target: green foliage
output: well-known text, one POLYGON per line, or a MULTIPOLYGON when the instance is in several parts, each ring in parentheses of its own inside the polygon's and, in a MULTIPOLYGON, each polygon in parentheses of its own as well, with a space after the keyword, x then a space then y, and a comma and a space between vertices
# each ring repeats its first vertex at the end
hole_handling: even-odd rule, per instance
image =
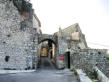
POLYGON ((98 71, 94 69, 92 70, 94 71, 86 73, 88 77, 93 81, 91 82, 95 82, 95 80, 98 80, 98 71))
POLYGON ((88 76, 92 79, 97 79, 98 75, 98 71, 94 70, 93 69, 93 73, 92 71, 88 76))
POLYGON ((77 76, 78 75, 76 70, 74 70, 74 74, 77 76))
POLYGON ((107 54, 107 58, 109 61, 109 54, 107 54))
POLYGON ((107 59, 109 64, 109 54, 107 54, 107 59))
POLYGON ((94 70, 92 74, 93 74, 95 80, 96 79, 98 78, 98 71, 96 70, 94 70))
POLYGON ((15 5, 20 13, 25 12, 30 12, 31 8, 32 10, 32 5, 29 1, 23 0, 17 1, 19 0, 13 0, 14 5, 15 5))
POLYGON ((93 82, 97 82, 95 81, 99 82, 102 82, 102 80, 99 80, 98 77, 98 70, 93 69, 93 72, 87 73, 87 75, 92 81, 93 82))
POLYGON ((80 82, 81 82, 79 77, 78 79, 77 77, 77 81, 80 82))
POLYGON ((102 82, 102 80, 99 80, 99 82, 102 82))
POLYGON ((77 82, 81 82, 80 79, 80 78, 76 70, 76 69, 71 70, 73 71, 75 76, 77 76, 77 82))
POLYGON ((25 11, 25 12, 29 12, 32 8, 32 4, 24 0, 22 0, 22 12, 25 11))
POLYGON ((64 66, 63 68, 58 68, 58 70, 64 70, 64 66))
POLYGON ((17 0, 13 0, 14 7, 15 5, 19 12, 23 11, 22 10, 22 7, 21 9, 22 5, 22 2, 18 2, 17 0))

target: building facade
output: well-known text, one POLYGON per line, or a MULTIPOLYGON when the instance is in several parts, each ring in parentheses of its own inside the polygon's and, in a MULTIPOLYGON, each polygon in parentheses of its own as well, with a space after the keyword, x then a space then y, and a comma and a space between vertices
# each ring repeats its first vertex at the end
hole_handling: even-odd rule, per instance
POLYGON ((52 59, 58 69, 68 68, 70 69, 77 68, 84 69, 82 70, 89 72, 94 70, 92 69, 96 66, 106 75, 109 77, 109 64, 106 57, 107 51, 106 49, 89 49, 86 42, 85 36, 82 32, 80 28, 78 23, 72 25, 64 29, 62 29, 60 28, 58 32, 54 33, 53 35, 43 34, 42 35, 41 28, 41 24, 38 18, 35 14, 33 9, 32 8, 32 4, 30 3, 26 0, 0 0, 0 69, 8 69, 12 70, 14 69, 19 70, 36 69, 40 60, 41 53, 41 49, 45 48, 49 48, 48 49, 43 51, 43 54, 45 54, 50 58, 52 59), (48 46, 42 47, 44 41, 48 41, 48 46))
POLYGON ((59 68, 63 68, 68 67, 68 63, 67 65, 68 61, 66 61, 71 59, 65 59, 68 57, 66 57, 69 51, 70 55, 73 51, 76 51, 82 49, 87 49, 88 48, 85 38, 85 36, 82 32, 80 28, 78 23, 74 24, 64 29, 59 28, 61 29, 58 30, 60 31, 53 34, 57 36, 57 46, 58 50, 57 54, 58 52, 58 57, 57 62, 59 63, 57 63, 59 68), (61 57, 64 57, 63 61, 61 60, 60 62, 59 58, 61 57))
POLYGON ((56 63, 58 68, 63 69, 61 68, 77 69, 82 69, 86 72, 88 73, 86 74, 91 74, 93 71, 95 67, 96 67, 108 77, 109 77, 109 63, 107 59, 107 49, 90 49, 87 45, 86 41, 85 36, 82 32, 80 28, 78 23, 74 24, 64 29, 60 29, 59 32, 56 32, 55 35, 57 35, 57 44, 58 52, 57 59, 56 63))
POLYGON ((41 26, 40 22, 36 15, 35 16, 34 11, 31 6, 31 3, 27 2, 29 1, 21 0, 0 0, 0 69, 29 69, 36 68, 37 61, 37 57, 38 49, 37 51, 38 39, 38 34, 42 33, 41 32, 40 28, 41 26))

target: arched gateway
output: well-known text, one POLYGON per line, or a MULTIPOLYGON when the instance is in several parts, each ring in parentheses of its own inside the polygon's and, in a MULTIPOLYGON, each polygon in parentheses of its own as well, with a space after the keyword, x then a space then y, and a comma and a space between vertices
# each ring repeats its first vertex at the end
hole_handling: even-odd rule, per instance
POLYGON ((57 46, 58 41, 56 40, 58 40, 56 35, 42 34, 40 34, 38 38, 39 50, 38 49, 39 55, 38 53, 39 59, 39 64, 40 62, 41 57, 43 60, 43 57, 47 56, 50 60, 52 60, 55 65, 57 65, 57 61, 58 51, 58 44, 57 46), (43 52, 43 51, 45 48, 47 52, 46 55, 45 55, 39 52, 43 52))
POLYGON ((56 46, 57 42, 57 36, 55 35, 44 34, 40 34, 38 38, 38 42, 39 44, 44 41, 48 40, 52 41, 56 46))

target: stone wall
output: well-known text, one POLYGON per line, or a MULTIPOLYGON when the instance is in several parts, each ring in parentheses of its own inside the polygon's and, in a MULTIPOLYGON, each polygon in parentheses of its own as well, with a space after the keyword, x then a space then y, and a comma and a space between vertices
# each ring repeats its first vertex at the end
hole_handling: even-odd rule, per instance
POLYGON ((76 68, 80 68, 84 70, 84 71, 88 73, 92 72, 94 67, 97 66, 99 69, 100 70, 107 76, 109 77, 109 69, 108 71, 109 67, 109 63, 108 63, 106 58, 107 50, 103 49, 83 49, 85 50, 80 50, 79 53, 75 53, 71 54, 71 56, 72 62, 71 60, 72 64, 72 68, 75 67, 76 68))
POLYGON ((96 66, 107 76, 109 77, 109 64, 106 57, 107 51, 108 50, 102 49, 89 49, 86 42, 85 37, 85 36, 82 32, 78 24, 73 24, 75 25, 72 25, 64 29, 60 29, 59 32, 54 33, 58 36, 57 40, 58 38, 57 42, 58 40, 57 44, 58 42, 57 46, 58 44, 58 54, 57 58, 58 66, 59 68, 63 68, 68 66, 68 61, 67 54, 68 56, 67 52, 71 53, 70 54, 70 62, 71 68, 80 68, 84 70, 85 72, 89 73, 93 72, 93 68, 96 66), (64 58, 64 60, 60 60, 59 57, 59 56, 63 56, 64 58), (76 36, 77 39, 79 38, 79 40, 72 40, 74 39, 72 39, 74 37, 76 36), (74 32, 74 34, 71 38, 71 35, 73 34, 74 32), (79 35, 75 35, 75 34, 77 34, 79 35))
POLYGON ((62 30, 60 28, 59 32, 55 33, 58 37, 58 45, 57 43, 58 47, 58 54, 57 58, 58 66, 59 68, 63 68, 68 66, 67 52, 71 53, 70 54, 70 62, 71 68, 75 67, 76 68, 80 68, 84 70, 85 72, 89 73, 93 72, 93 68, 96 66, 107 76, 109 77, 109 64, 106 57, 107 51, 108 50, 102 49, 89 49, 87 46, 86 40, 85 39, 85 35, 83 34, 82 33, 78 25, 79 24, 74 24, 76 25, 73 25, 67 28, 62 30), (70 37, 73 32, 79 32, 79 40, 72 40, 71 37, 70 37), (64 60, 60 60, 59 57, 59 56, 63 56, 64 58, 64 60))
POLYGON ((58 47, 57 53, 58 51, 57 61, 59 66, 57 67, 62 68, 66 67, 65 62, 66 64, 66 58, 65 60, 66 56, 65 57, 66 53, 67 52, 71 52, 71 50, 75 50, 88 48, 87 47, 87 43, 86 43, 84 34, 82 34, 81 30, 78 24, 77 23, 75 24, 70 26, 64 29, 60 29, 58 33, 57 31, 55 34, 57 37, 57 49, 58 47), (74 32, 78 32, 79 36, 78 35, 79 40, 72 40, 72 35, 74 32), (63 56, 64 58, 63 62, 62 59, 60 62, 59 57, 59 56, 63 56))
POLYGON ((29 15, 30 16, 26 17, 20 14, 17 8, 16 8, 11 0, 0 0, 0 69, 24 69, 31 68, 31 69, 35 67, 37 62, 37 50, 38 40, 37 33, 37 29, 33 29, 39 27, 35 27, 33 28, 33 15, 34 13, 32 9, 29 13, 29 15))
POLYGON ((54 33, 58 36, 59 53, 62 54, 66 53, 64 52, 67 51, 68 48, 72 49, 70 50, 75 49, 84 49, 88 48, 86 41, 85 36, 82 32, 78 24, 76 24, 78 23, 74 24, 64 29, 60 29, 59 32, 54 33), (79 40, 73 40, 72 37, 73 39, 72 34, 75 33, 76 33, 77 32, 79 40))
POLYGON ((56 52, 57 50, 56 54, 57 53, 56 59, 57 59, 56 63, 57 61, 57 67, 60 68, 64 68, 65 66, 64 65, 64 61, 59 59, 60 56, 64 56, 65 53, 68 48, 67 43, 66 45, 66 40, 64 40, 64 38, 59 34, 57 38, 58 39, 57 42, 58 40, 57 45, 56 52))

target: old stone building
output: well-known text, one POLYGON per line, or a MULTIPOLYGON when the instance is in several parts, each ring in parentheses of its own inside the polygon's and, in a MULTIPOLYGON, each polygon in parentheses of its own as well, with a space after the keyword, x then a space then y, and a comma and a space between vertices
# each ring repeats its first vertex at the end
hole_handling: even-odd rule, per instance
POLYGON ((94 68, 97 67, 99 67, 97 68, 105 74, 105 75, 109 77, 109 64, 107 58, 107 50, 105 49, 92 49, 88 48, 86 41, 85 36, 82 32, 80 28, 78 23, 74 24, 64 29, 60 29, 58 33, 57 31, 55 34, 57 37, 57 46, 58 50, 57 54, 58 52, 57 59, 58 57, 57 62, 58 69, 59 68, 67 68, 74 69, 72 68, 82 69, 86 72, 89 73, 93 72, 94 68), (62 57, 63 57, 63 59, 59 58, 62 57))
POLYGON ((58 69, 68 68, 70 69, 77 68, 82 69, 86 72, 88 73, 93 72, 94 67, 98 67, 98 69, 102 71, 105 75, 109 77, 109 69, 108 71, 109 67, 109 64, 106 57, 107 53, 107 50, 105 49, 90 49, 87 45, 86 41, 85 36, 82 32, 80 28, 78 23, 77 23, 75 24, 74 24, 64 29, 59 29, 59 31, 55 33, 53 34, 55 35, 47 35, 43 34, 41 38, 40 36, 41 41, 45 40, 50 41, 54 44, 52 46, 52 50, 53 54, 52 52, 53 57, 52 59, 58 69))
POLYGON ((60 29, 59 32, 54 33, 54 35, 58 36, 57 39, 58 43, 57 41, 57 48, 59 49, 58 52, 59 55, 58 56, 64 57, 64 60, 62 61, 58 61, 56 62, 60 63, 58 67, 61 68, 67 67, 69 68, 71 67, 67 65, 70 64, 67 62, 70 62, 66 60, 71 60, 69 58, 71 57, 66 57, 68 53, 70 54, 74 51, 81 49, 87 49, 87 47, 88 49, 87 44, 85 40, 85 36, 82 32, 77 22, 76 24, 74 24, 64 29, 60 29), (69 59, 66 59, 67 58, 69 59))
POLYGON ((64 29, 62 29, 60 28, 58 32, 57 32, 52 35, 46 34, 42 34, 41 29, 41 24, 37 16, 35 15, 34 10, 33 8, 32 10, 32 4, 30 3, 26 0, 0 0, 0 69, 22 69, 20 70, 29 69, 36 69, 40 60, 41 56, 48 56, 58 69, 69 68, 69 69, 78 68, 82 69, 86 72, 91 72, 96 65, 105 75, 109 77, 109 64, 106 57, 107 51, 106 49, 89 49, 86 42, 85 36, 82 32, 78 23, 72 25, 64 29))
MULTIPOLYGON (((69 63, 70 65, 70 53, 71 55, 73 51, 76 51, 82 49, 86 49, 88 48, 87 44, 85 40, 85 36, 82 32, 79 26, 79 24, 75 23, 77 24, 74 24, 64 29, 60 29, 59 32, 54 33, 54 35, 43 34, 39 36, 39 41, 38 39, 39 43, 45 42, 43 41, 48 41, 48 47, 49 45, 48 52, 49 58, 51 58, 55 64, 57 68, 61 69, 64 68, 70 68, 69 63), (69 52, 69 58, 67 57, 68 55, 67 55, 69 52)), ((40 53, 39 54, 40 56, 40 53)))
POLYGON ((38 40, 38 34, 42 33, 41 32, 40 29, 41 25, 39 20, 37 16, 34 14, 34 10, 32 9, 32 5, 28 1, 22 0, 0 0, 0 69, 29 69, 36 68, 37 60, 37 55, 35 55, 39 52, 37 52, 38 40))

